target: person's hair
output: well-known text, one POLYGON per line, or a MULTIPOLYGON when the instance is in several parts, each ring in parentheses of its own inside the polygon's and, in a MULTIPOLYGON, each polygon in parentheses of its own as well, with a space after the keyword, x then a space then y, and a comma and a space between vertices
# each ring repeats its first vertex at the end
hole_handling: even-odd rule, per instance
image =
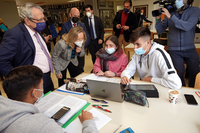
POLYGON ((26 65, 28 66, 20 66, 15 68, 10 71, 3 82, 3 88, 8 97, 9 98, 13 100, 23 101, 26 98, 29 91, 34 88, 38 88, 39 84, 41 81, 43 77, 43 73, 42 70, 35 66, 31 65, 26 65))
POLYGON ((190 5, 195 1, 193 0, 188 0, 187 3, 189 5, 190 5))
POLYGON ((62 38, 65 42, 67 44, 73 49, 75 46, 74 41, 75 43, 78 38, 78 34, 80 33, 83 33, 84 37, 83 45, 82 45, 83 47, 85 43, 87 39, 87 38, 86 34, 83 28, 79 26, 74 26, 73 29, 72 27, 68 33, 63 35, 62 38))
POLYGON ((125 3, 130 3, 130 6, 132 6, 132 0, 124 0, 123 6, 125 3))
POLYGON ((116 51, 117 51, 121 48, 119 44, 118 38, 116 36, 112 35, 108 37, 107 37, 105 41, 105 43, 109 40, 113 42, 116 46, 117 47, 116 51))
POLYGON ((137 41, 141 36, 145 42, 147 40, 149 39, 149 41, 151 37, 151 33, 150 30, 146 27, 138 27, 138 28, 134 30, 130 37, 130 42, 133 43, 137 41))
POLYGON ((48 22, 50 26, 52 22, 53 23, 54 23, 51 17, 46 18, 48 19, 48 22))
POLYGON ((85 8, 91 8, 89 9, 93 10, 93 6, 89 4, 88 4, 83 8, 87 9, 85 8))
POLYGON ((32 18, 35 16, 33 15, 31 10, 33 9, 31 8, 36 8, 41 10, 43 12, 44 11, 39 5, 32 3, 27 3, 23 5, 22 5, 20 9, 20 15, 19 13, 20 20, 23 24, 24 23, 24 19, 27 18, 32 18))

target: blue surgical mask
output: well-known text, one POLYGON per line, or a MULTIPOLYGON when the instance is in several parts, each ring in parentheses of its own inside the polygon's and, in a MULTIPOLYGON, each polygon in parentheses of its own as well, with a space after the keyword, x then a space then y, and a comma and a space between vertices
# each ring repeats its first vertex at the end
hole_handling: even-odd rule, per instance
POLYGON ((105 48, 106 52, 109 54, 113 54, 115 52, 115 48, 105 48))
POLYGON ((129 12, 129 9, 125 8, 124 7, 124 12, 127 13, 129 12))
MULTIPOLYGON (((39 97, 35 97, 38 98, 36 102, 34 103, 38 103, 44 95, 44 93, 42 92, 42 95, 39 97)), ((44 89, 40 90, 42 89, 36 89, 34 90, 42 91, 44 91, 42 90, 44 89)))
MULTIPOLYGON (((135 53, 138 55, 143 55, 146 51, 147 47, 144 51, 143 47, 139 47, 141 48, 134 49, 135 53)), ((145 46, 145 45, 144 44, 144 46, 145 46)))
POLYGON ((183 6, 184 6, 183 0, 176 0, 175 5, 177 9, 179 9, 183 6))
POLYGON ((39 22, 41 23, 36 23, 36 28, 33 28, 35 31, 40 32, 44 30, 46 26, 46 22, 39 22))

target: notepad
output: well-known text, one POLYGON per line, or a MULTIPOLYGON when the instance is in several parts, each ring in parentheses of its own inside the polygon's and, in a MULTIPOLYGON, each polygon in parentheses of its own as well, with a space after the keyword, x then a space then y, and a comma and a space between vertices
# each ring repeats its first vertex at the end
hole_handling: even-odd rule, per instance
MULTIPOLYGON (((95 118, 94 121, 98 130, 99 130, 103 127, 110 121, 111 121, 111 118, 102 113, 94 108, 93 108, 88 112, 91 112, 93 115, 93 117, 97 117, 99 118, 95 118)), ((78 118, 75 120, 64 129, 63 128, 64 132, 73 133, 82 133, 82 125, 79 119, 78 118)))
POLYGON ((63 125, 67 122, 78 112, 80 113, 79 111, 87 105, 88 107, 88 105, 87 101, 70 95, 67 96, 52 92, 51 93, 41 99, 39 103, 35 104, 39 111, 43 113, 50 118, 59 110, 64 106, 69 107, 70 109, 70 111, 59 120, 58 119, 58 123, 61 123, 63 125))

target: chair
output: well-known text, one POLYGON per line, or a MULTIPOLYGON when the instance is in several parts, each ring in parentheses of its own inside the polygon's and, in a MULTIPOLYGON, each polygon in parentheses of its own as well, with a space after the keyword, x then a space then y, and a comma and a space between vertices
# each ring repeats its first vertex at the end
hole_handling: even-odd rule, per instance
POLYGON ((195 84, 194 88, 200 89, 200 72, 196 75, 195 84))

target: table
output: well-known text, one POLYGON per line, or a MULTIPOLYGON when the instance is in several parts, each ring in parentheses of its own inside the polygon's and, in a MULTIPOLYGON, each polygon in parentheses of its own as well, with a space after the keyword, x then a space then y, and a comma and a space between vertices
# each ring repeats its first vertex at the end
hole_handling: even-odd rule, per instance
MULTIPOLYGON (((200 104, 200 99, 195 93, 196 89, 188 88, 183 87, 180 91, 178 102, 176 105, 169 103, 168 98, 168 92, 170 89, 157 84, 154 84, 158 90, 159 94, 159 98, 148 98, 149 104, 149 108, 146 106, 141 106, 136 104, 130 103, 124 101, 120 103, 115 102, 106 100, 109 106, 108 109, 112 111, 112 113, 105 112, 101 110, 98 110, 113 119, 98 132, 103 133, 113 133, 122 123, 122 125, 117 132, 124 130, 126 128, 131 127, 135 133, 192 133, 200 133, 200 105, 196 106, 187 104, 182 94, 193 94, 198 103, 200 104)), ((78 95, 65 93, 61 92, 56 92, 66 95, 72 95, 86 100, 91 103, 91 105, 85 110, 89 110, 92 108, 92 104, 97 104, 97 102, 92 101, 90 95, 85 94, 84 96, 78 95)), ((132 80, 136 84, 149 84, 149 82, 140 81, 132 80)), ((88 74, 82 74, 77 77, 78 80, 88 74)))
MULTIPOLYGON (((125 54, 127 55, 129 62, 130 60, 130 52, 134 52, 134 45, 135 44, 131 43, 124 48, 125 54)), ((195 46, 197 51, 199 55, 199 63, 200 61, 200 44, 197 44, 196 42, 195 46)), ((168 47, 169 46, 166 46, 164 45, 166 52, 168 47)))

